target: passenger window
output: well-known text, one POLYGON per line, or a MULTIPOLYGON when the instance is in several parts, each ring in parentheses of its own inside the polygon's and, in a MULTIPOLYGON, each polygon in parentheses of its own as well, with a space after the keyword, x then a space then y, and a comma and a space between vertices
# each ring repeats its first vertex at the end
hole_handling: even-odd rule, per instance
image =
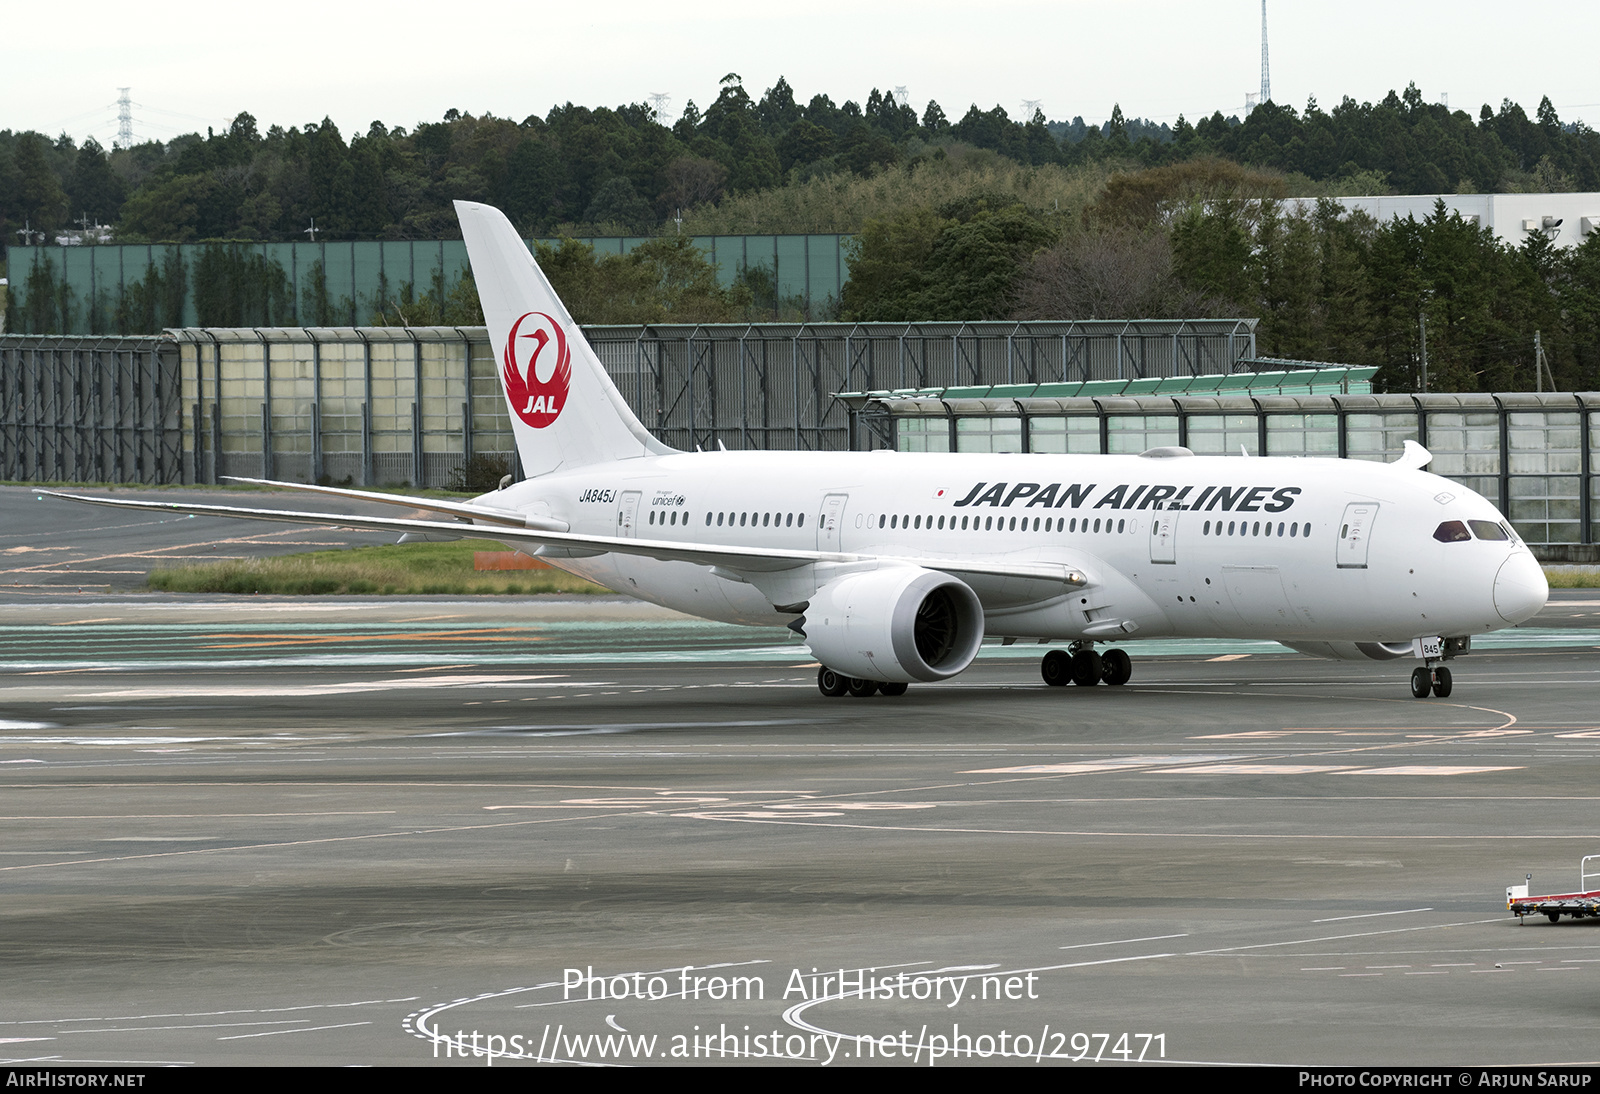
POLYGON ((1460 521, 1447 521, 1440 524, 1432 536, 1438 541, 1446 543, 1467 541, 1472 538, 1465 524, 1460 521))
POLYGON ((1503 527, 1494 522, 1482 520, 1473 520, 1468 522, 1471 529, 1478 539, 1489 541, 1504 541, 1510 539, 1503 527))

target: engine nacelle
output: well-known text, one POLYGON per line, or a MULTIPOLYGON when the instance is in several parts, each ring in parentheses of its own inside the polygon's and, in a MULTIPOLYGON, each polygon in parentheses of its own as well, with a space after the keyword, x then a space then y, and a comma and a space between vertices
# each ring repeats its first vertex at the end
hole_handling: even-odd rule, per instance
POLYGON ((811 598, 802 621, 803 631, 813 655, 825 666, 844 675, 885 682, 925 682, 949 678, 964 670, 977 655, 984 631, 984 611, 976 595, 967 584, 949 575, 917 567, 901 566, 847 575, 825 585, 811 598))

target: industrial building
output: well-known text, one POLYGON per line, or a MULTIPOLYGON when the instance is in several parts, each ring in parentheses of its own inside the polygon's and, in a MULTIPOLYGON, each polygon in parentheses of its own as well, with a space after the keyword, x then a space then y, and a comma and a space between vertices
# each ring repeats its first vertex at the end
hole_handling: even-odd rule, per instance
MULTIPOLYGON (((1387 195, 1381 196, 1347 196, 1333 199, 1349 211, 1362 211, 1380 223, 1411 218, 1420 222, 1433 215, 1440 201, 1448 212, 1493 232, 1502 244, 1515 248, 1523 246, 1530 232, 1543 232, 1559 248, 1583 246, 1600 228, 1600 192, 1580 193, 1387 195)), ((1284 207, 1308 208, 1316 203, 1311 199, 1286 199, 1284 207)))

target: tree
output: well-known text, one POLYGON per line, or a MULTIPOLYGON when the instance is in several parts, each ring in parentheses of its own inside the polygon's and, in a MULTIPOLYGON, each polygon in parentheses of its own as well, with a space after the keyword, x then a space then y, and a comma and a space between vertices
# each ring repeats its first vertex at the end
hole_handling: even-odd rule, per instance
POLYGON ((69 212, 109 224, 114 223, 118 217, 123 200, 124 190, 121 180, 111 170, 103 148, 91 136, 77 153, 68 190, 69 212))
POLYGON ((557 247, 537 243, 536 255, 542 269, 574 319, 581 323, 724 322, 732 319, 736 301, 718 285, 716 271, 688 237, 668 236, 648 241, 624 255, 596 256, 592 246, 567 238, 557 247))
POLYGON ((50 164, 48 144, 39 134, 23 133, 16 143, 15 162, 17 194, 14 202, 18 212, 36 231, 51 232, 65 223, 67 210, 66 194, 50 164))
POLYGON ((1043 320, 1135 318, 1167 319, 1226 314, 1228 306, 1185 287, 1174 273, 1171 241, 1163 230, 1140 232, 1115 228, 1074 234, 1036 255, 1018 281, 1015 318, 1043 320))
POLYGON ((678 211, 717 201, 724 193, 728 175, 727 169, 714 160, 688 156, 678 158, 668 165, 663 173, 665 185, 658 200, 658 208, 665 214, 674 214, 678 211))
POLYGON ((617 226, 629 233, 636 234, 647 231, 654 219, 650 206, 640 197, 626 177, 616 175, 601 186, 583 215, 583 221, 596 226, 617 226))
POLYGON ((1055 233, 1038 215, 1019 205, 978 198, 952 203, 936 211, 919 205, 888 221, 870 221, 850 244, 850 277, 841 294, 842 318, 860 321, 973 320, 1003 318, 1012 311, 1017 282, 1032 255, 1055 241, 1055 233))

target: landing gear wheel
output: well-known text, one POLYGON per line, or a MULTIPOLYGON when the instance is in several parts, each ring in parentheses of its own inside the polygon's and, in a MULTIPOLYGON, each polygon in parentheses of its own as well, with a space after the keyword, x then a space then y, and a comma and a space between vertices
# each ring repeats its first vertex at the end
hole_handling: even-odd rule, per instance
POLYGON ((1451 671, 1446 667, 1441 667, 1434 670, 1432 685, 1433 694, 1437 697, 1444 698, 1450 696, 1453 686, 1451 671))
POLYGON ((1072 657, 1065 650, 1055 649, 1046 653, 1041 662, 1041 675, 1046 684, 1052 686, 1065 686, 1072 678, 1072 657))
POLYGON ((820 667, 818 673, 817 681, 820 694, 830 698, 843 696, 846 692, 848 687, 848 678, 826 667, 820 667))
POLYGON ((879 685, 877 681, 860 678, 849 678, 846 689, 850 696, 856 698, 868 698, 878 691, 879 685))
POLYGON ((1119 649, 1112 649, 1101 655, 1102 667, 1102 679, 1105 684, 1112 686, 1124 685, 1131 677, 1132 669, 1131 658, 1126 651, 1119 649))
POLYGON ((1100 682, 1104 673, 1102 656, 1092 650, 1080 650, 1072 655, 1072 676, 1074 684, 1080 686, 1092 686, 1100 682))
POLYGON ((887 697, 898 697, 904 695, 908 689, 908 684, 904 682, 890 682, 879 684, 878 692, 887 697))
POLYGON ((1414 698, 1423 699, 1429 696, 1432 690, 1433 684, 1430 670, 1424 667, 1417 667, 1413 672, 1411 679, 1411 691, 1414 698))

